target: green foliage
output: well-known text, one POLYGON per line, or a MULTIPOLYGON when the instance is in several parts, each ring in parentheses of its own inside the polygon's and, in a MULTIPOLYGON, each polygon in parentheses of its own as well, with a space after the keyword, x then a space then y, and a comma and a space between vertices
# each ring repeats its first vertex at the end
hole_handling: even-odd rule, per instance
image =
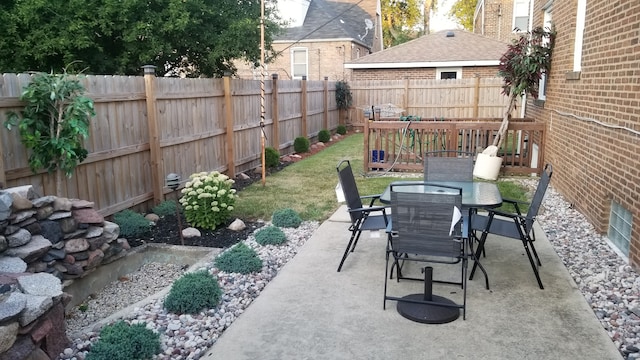
POLYGON ((343 110, 347 110, 351 107, 353 99, 349 84, 345 81, 337 81, 335 87, 335 96, 336 102, 338 109, 343 110))
POLYGON ((265 149, 265 159, 266 167, 269 168, 277 167, 279 164, 279 151, 272 147, 268 147, 266 148, 265 149))
POLYGON ((420 6, 418 0, 407 0, 403 1, 387 0, 381 0, 382 25, 383 37, 383 44, 385 49, 397 45, 415 38, 413 28, 418 24, 422 17, 420 6))
MULTIPOLYGON (((67 2, 56 0, 13 1, 0 1, 0 33, 4 38, 13 40, 0 42, 0 69, 4 72, 23 72, 29 70, 47 71, 62 68, 66 62, 79 60, 87 73, 102 74, 141 75, 140 65, 153 64, 164 76, 166 68, 169 74, 175 76, 183 72, 188 77, 207 76, 222 76, 225 70, 236 71, 230 59, 243 59, 256 64, 260 58, 260 13, 260 2, 247 0, 218 0, 214 2, 202 0, 179 1, 169 0, 142 1, 136 0, 92 0, 67 2)), ((265 8, 265 48, 268 53, 272 52, 273 36, 280 32, 281 26, 272 2, 267 1, 265 8)))
POLYGON ((186 313, 191 314, 196 314, 202 310, 212 308, 218 305, 222 295, 222 291, 217 280, 206 270, 199 271, 185 274, 174 282, 164 302, 164 306, 169 312, 180 314, 186 313))
POLYGON ((279 227, 275 226, 268 226, 258 231, 255 235, 256 241, 261 245, 278 245, 283 243, 287 241, 286 235, 279 227))
POLYGON ((345 135, 347 133, 347 129, 345 125, 338 125, 336 129, 336 133, 337 133, 341 135, 345 135))
POLYGON ((473 31, 473 25, 475 9, 476 9, 477 0, 457 0, 452 6, 449 12, 449 17, 455 19, 458 24, 462 25, 465 30, 469 31, 473 31))
POLYGON ((161 217, 168 215, 176 214, 177 212, 177 206, 176 202, 172 200, 167 200, 169 201, 164 201, 152 208, 152 212, 161 217))
POLYGON ((247 274, 261 271, 263 265, 262 261, 254 250, 243 243, 239 243, 221 254, 215 259, 215 265, 219 270, 231 273, 236 273, 247 274))
POLYGON ((151 226, 150 221, 145 218, 142 214, 133 211, 129 209, 124 210, 113 215, 114 222, 120 227, 120 236, 127 238, 139 238, 149 231, 151 226))
POLYGON ((327 129, 323 129, 319 131, 318 136, 318 140, 321 142, 326 143, 330 141, 331 137, 331 133, 327 129))
POLYGON ((216 171, 208 173, 206 172, 196 173, 191 175, 189 180, 182 191, 183 195, 179 201, 183 208, 183 211, 188 222, 193 226, 212 230, 229 219, 231 215, 237 197, 236 190, 231 188, 234 181, 227 176, 216 171))
POLYGON ((21 141, 31 152, 28 160, 31 171, 35 173, 42 168, 52 172, 59 169, 70 178, 76 166, 86 158, 88 153, 81 142, 89 136, 89 121, 95 114, 93 101, 84 95, 85 90, 77 77, 65 74, 41 73, 34 75, 30 82, 24 89, 20 97, 26 104, 20 114, 9 112, 5 125, 10 131, 14 125, 18 127, 21 141))
POLYGON ((297 153, 304 153, 309 151, 310 143, 308 138, 304 137, 298 137, 294 139, 294 151, 297 153))
POLYGON ((290 208, 281 209, 277 210, 273 213, 272 220, 272 224, 277 227, 296 228, 302 223, 302 219, 296 211, 290 208))
POLYGON ((115 360, 150 359, 161 351, 161 347, 159 335, 146 327, 144 323, 130 325, 123 321, 119 321, 103 328, 100 334, 100 339, 91 348, 86 357, 87 360, 115 360))

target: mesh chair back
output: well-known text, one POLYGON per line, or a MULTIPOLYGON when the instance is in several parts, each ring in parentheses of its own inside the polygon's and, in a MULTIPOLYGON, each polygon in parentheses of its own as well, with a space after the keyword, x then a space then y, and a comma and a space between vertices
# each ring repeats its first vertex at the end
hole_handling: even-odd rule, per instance
POLYGON ((461 234, 461 220, 456 224, 453 232, 449 236, 455 205, 461 210, 462 204, 462 193, 460 188, 458 194, 446 193, 416 193, 402 192, 400 188, 394 191, 397 186, 391 186, 391 204, 392 230, 398 237, 392 240, 392 248, 399 253, 416 254, 454 258, 461 258, 461 246, 459 242, 454 241, 454 237, 461 234))
POLYGON ((425 153, 424 162, 424 177, 425 181, 473 181, 473 153, 454 151, 437 151, 435 152, 429 152, 425 153))
MULTIPOLYGON (((338 164, 337 169, 341 186, 345 197, 345 201, 349 209, 358 209, 363 207, 362 202, 350 164, 349 160, 343 160, 338 164)), ((352 224, 363 217, 363 211, 355 211, 350 213, 352 224)))
POLYGON ((526 216, 526 228, 527 232, 532 230, 533 221, 534 222, 544 197, 545 193, 550 181, 553 171, 551 164, 546 164, 545 166, 532 200, 526 216))

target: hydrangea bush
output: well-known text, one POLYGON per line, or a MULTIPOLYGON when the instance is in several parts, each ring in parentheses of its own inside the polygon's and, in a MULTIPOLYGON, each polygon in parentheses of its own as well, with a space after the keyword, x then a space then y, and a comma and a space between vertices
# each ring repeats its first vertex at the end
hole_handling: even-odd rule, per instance
POLYGON ((237 199, 236 190, 231 188, 234 181, 227 176, 216 171, 196 173, 189 176, 189 180, 182 191, 182 196, 179 201, 183 208, 184 215, 189 224, 196 227, 213 230, 219 225, 224 223, 229 219, 234 208, 235 200, 237 199))

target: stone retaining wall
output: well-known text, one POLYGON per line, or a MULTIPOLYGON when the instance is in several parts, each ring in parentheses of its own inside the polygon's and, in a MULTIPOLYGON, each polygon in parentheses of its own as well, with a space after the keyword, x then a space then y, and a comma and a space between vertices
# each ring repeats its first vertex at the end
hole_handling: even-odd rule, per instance
POLYGON ((62 291, 64 282, 85 276, 100 265, 111 262, 125 255, 129 247, 127 241, 119 238, 119 226, 106 220, 95 210, 92 202, 49 196, 37 196, 30 185, 0 191, 0 360, 45 359, 55 359, 69 342, 66 336, 64 307, 70 301, 69 296, 62 291))

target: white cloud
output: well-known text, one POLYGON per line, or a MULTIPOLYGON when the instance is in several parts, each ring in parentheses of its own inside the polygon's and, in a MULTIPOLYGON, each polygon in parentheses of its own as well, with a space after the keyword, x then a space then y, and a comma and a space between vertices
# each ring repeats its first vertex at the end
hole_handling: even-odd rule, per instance
POLYGON ((452 29, 456 29, 463 28, 454 21, 447 16, 455 0, 442 0, 438 2, 438 8, 436 13, 432 14, 430 28, 431 32, 435 32, 443 30, 452 29))

